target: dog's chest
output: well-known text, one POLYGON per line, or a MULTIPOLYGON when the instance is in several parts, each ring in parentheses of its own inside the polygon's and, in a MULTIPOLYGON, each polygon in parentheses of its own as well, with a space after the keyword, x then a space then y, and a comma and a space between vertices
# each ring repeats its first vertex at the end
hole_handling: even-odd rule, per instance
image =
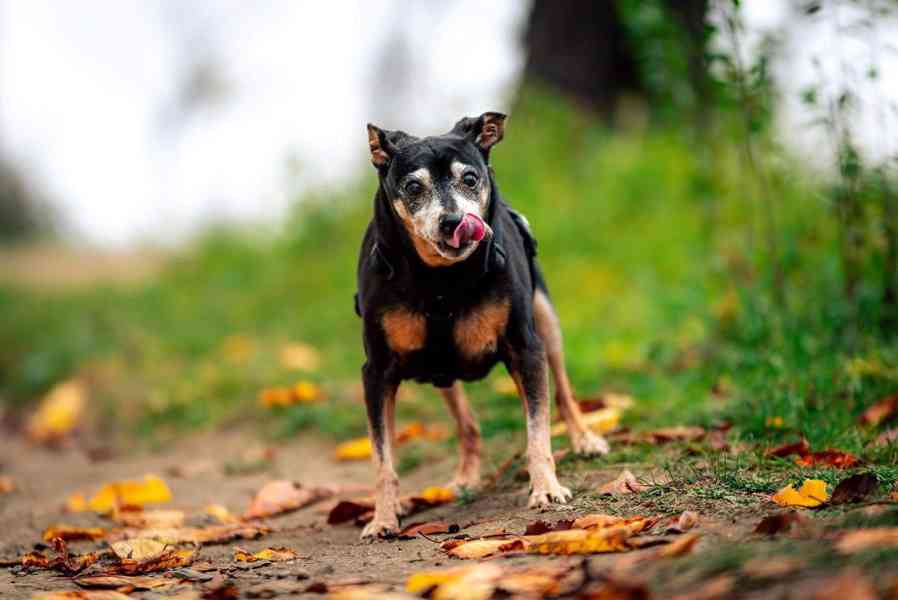
POLYGON ((463 369, 467 366, 474 366, 494 357, 507 328, 510 312, 510 302, 507 298, 486 300, 456 313, 430 314, 403 306, 392 308, 383 314, 382 323, 388 345, 394 353, 417 364, 419 368, 431 367, 437 370, 463 369))

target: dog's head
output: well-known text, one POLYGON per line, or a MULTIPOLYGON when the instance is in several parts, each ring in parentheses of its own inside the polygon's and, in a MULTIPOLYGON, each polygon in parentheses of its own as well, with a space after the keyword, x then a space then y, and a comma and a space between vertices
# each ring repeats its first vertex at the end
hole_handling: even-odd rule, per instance
POLYGON ((492 111, 475 118, 463 117, 449 133, 438 136, 418 138, 400 131, 386 131, 369 124, 368 133, 372 162, 377 169, 384 192, 396 215, 407 231, 420 258, 428 266, 447 266, 465 260, 473 254, 481 241, 492 233, 485 220, 490 201, 491 184, 488 163, 490 148, 503 139, 505 115, 492 111))

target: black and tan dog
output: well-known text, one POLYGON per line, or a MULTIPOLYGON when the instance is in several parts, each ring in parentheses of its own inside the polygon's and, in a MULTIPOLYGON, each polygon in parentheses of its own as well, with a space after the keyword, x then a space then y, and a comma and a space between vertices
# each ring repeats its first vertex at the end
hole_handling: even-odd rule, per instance
POLYGON ((483 379, 499 360, 504 363, 516 384, 526 411, 528 466, 531 486, 530 507, 566 502, 572 494, 557 481, 550 444, 548 364, 556 382, 556 401, 569 430, 574 451, 586 454, 607 453, 607 442, 584 427, 578 406, 574 401, 564 365, 560 327, 535 258, 535 245, 526 220, 501 199, 488 161, 491 148, 503 138, 506 115, 490 112, 475 118, 463 118, 445 135, 421 138, 368 125, 371 159, 379 174, 379 186, 374 199, 374 216, 364 236, 359 261, 356 309, 363 320, 363 336, 367 361, 362 370, 369 425, 377 472, 375 517, 363 531, 362 537, 386 537, 397 532, 400 507, 393 454, 395 392, 402 381, 411 379, 436 385, 457 422, 460 441, 460 463, 452 486, 475 488, 479 482, 481 437, 459 381, 483 379))

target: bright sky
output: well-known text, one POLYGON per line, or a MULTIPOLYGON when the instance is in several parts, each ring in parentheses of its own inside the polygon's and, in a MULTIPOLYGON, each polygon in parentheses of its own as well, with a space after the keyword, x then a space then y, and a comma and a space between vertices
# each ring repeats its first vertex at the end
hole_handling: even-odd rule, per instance
MULTIPOLYGON (((144 241, 172 243, 210 223, 222 221, 265 222, 282 215, 292 196, 305 185, 341 181, 365 166, 367 146, 364 124, 371 119, 386 127, 425 133, 446 131, 459 116, 506 108, 524 60, 518 44, 529 3, 516 0, 421 0, 411 3, 399 0, 304 2, 273 0, 249 3, 238 0, 0 0, 0 147, 5 157, 19 162, 56 207, 71 237, 110 247, 144 241), (208 101, 190 105, 184 98, 185 83, 198 73, 206 74, 208 101), (394 67, 390 80, 380 80, 384 63, 394 67)), ((785 142, 823 169, 831 160, 824 150, 823 133, 803 126, 811 118, 798 102, 799 92, 818 77, 812 57, 827 56, 822 67, 834 90, 842 77, 836 52, 859 66, 869 54, 870 34, 856 41, 836 35, 833 20, 811 22, 791 16, 788 0, 744 2, 754 39, 762 32, 784 28, 783 57, 775 71, 783 90, 782 133, 785 142)), ((878 155, 898 150, 894 115, 869 102, 855 123, 866 151, 878 155)), ((898 62, 893 51, 882 50, 881 80, 860 86, 863 97, 898 97, 898 62)), ((893 22, 878 33, 885 48, 893 22)))

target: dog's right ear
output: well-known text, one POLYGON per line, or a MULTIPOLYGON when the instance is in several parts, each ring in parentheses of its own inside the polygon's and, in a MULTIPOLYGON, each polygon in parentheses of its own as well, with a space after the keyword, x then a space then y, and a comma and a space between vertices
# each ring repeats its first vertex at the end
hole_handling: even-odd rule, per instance
POLYGON ((387 168, 396 149, 387 138, 385 131, 369 123, 367 126, 368 138, 372 164, 379 170, 387 168))

